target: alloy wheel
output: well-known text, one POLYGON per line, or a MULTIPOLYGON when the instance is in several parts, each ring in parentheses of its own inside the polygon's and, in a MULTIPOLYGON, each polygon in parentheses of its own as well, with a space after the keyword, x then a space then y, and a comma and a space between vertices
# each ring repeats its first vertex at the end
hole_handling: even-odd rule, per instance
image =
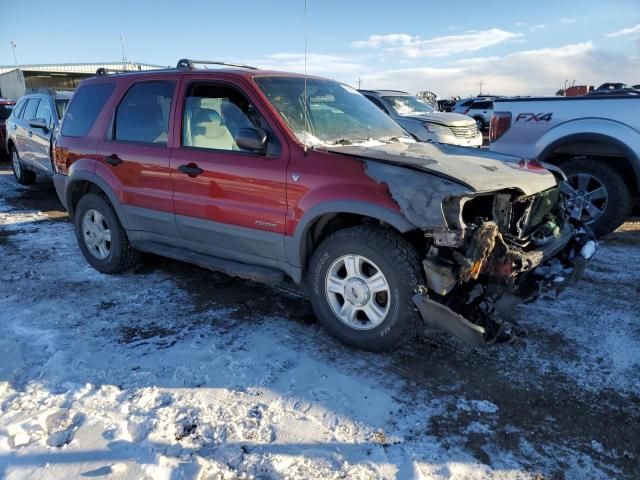
POLYGON ((607 189, 601 181, 596 177, 588 173, 577 173, 569 176, 567 181, 570 191, 570 196, 566 203, 567 212, 574 218, 579 218, 587 225, 593 224, 601 218, 607 208, 609 195, 607 189))
POLYGON ((94 209, 90 209, 83 215, 82 226, 82 237, 87 248, 93 256, 100 260, 106 259, 109 255, 111 251, 111 231, 105 217, 98 211, 94 209))
POLYGON ((343 255, 333 262, 327 272, 325 283, 325 291, 327 300, 334 314, 346 325, 356 330, 370 330, 380 325, 389 314, 391 297, 389 284, 384 274, 378 266, 366 257, 359 255, 343 255))
POLYGON ((21 165, 19 157, 17 151, 14 149, 12 152, 12 164, 15 176, 19 179, 21 175, 21 165))

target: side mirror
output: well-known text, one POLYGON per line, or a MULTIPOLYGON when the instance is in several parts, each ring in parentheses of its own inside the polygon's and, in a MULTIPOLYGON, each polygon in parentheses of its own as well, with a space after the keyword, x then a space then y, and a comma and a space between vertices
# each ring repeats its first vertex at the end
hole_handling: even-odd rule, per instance
POLYGON ((266 154, 267 135, 264 130, 257 128, 240 128, 235 139, 236 143, 239 148, 261 154, 266 154))
POLYGON ((34 128, 40 128, 44 130, 49 130, 49 125, 47 121, 45 119, 41 118, 36 118, 29 121, 29 125, 34 128))

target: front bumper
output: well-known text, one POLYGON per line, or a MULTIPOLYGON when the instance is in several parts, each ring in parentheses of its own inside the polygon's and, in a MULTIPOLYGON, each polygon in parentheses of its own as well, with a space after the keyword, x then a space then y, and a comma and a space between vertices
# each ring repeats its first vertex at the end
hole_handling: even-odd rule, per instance
MULTIPOLYGON (((517 304, 533 300, 546 293, 552 292, 557 295, 568 286, 573 285, 581 279, 588 264, 595 254, 597 246, 594 235, 584 227, 572 228, 569 236, 560 236, 558 241, 539 250, 530 252, 528 256, 532 261, 524 270, 515 275, 494 265, 489 270, 489 262, 481 268, 484 273, 478 272, 472 292, 477 292, 466 297, 467 308, 461 309, 460 303, 452 302, 445 305, 441 296, 430 297, 426 288, 412 296, 417 307, 426 326, 446 331, 468 344, 475 346, 481 346, 497 340, 498 332, 503 332, 502 325, 506 320, 511 319, 513 311, 517 304), (473 306, 474 315, 467 318, 459 312, 463 309, 466 313, 470 311, 473 306)), ((462 274, 464 267, 460 267, 458 275, 462 274)))

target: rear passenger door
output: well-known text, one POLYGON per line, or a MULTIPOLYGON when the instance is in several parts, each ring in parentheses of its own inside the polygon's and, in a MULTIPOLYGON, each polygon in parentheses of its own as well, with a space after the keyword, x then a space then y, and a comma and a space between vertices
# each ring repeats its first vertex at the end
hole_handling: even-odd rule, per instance
POLYGON ((52 174, 50 153, 51 137, 54 124, 52 105, 48 98, 41 98, 34 118, 43 120, 47 123, 47 128, 30 127, 31 150, 35 164, 42 170, 52 174))
POLYGON ((139 80, 129 85, 122 95, 116 107, 104 137, 98 148, 99 163, 96 168, 96 174, 107 178, 109 182, 118 185, 120 192, 120 199, 131 229, 139 231, 137 240, 153 241, 173 245, 178 245, 179 234, 176 227, 173 209, 172 189, 169 165, 168 135, 176 82, 172 80, 159 79, 139 80))
POLYGON ((197 252, 242 262, 276 267, 284 258, 284 243, 286 204, 286 175, 288 159, 288 149, 283 137, 271 127, 258 101, 249 95, 250 90, 241 90, 235 84, 211 81, 211 76, 201 81, 194 79, 183 83, 180 104, 178 108, 180 130, 176 129, 176 145, 171 156, 171 173, 174 191, 174 206, 178 227, 187 247, 197 252), (269 145, 266 155, 239 149, 235 141, 240 128, 261 128, 266 131, 269 145))
POLYGON ((29 124, 30 121, 36 118, 35 117, 40 99, 36 97, 29 98, 22 116, 17 125, 17 130, 16 134, 19 154, 21 159, 32 165, 34 161, 34 153, 32 147, 32 143, 31 139, 32 135, 31 128, 29 124))

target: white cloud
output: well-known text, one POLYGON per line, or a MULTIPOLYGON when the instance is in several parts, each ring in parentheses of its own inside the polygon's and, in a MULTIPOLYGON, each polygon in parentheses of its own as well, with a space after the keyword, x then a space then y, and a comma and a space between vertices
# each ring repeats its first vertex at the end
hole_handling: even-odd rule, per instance
POLYGON ((640 33, 640 24, 636 24, 636 25, 631 27, 622 29, 618 31, 610 33, 605 36, 609 37, 616 37, 630 35, 638 33, 640 33))
POLYGON ((567 24, 578 22, 576 18, 561 18, 559 21, 560 23, 567 24))
POLYGON ((494 28, 487 30, 466 32, 462 34, 437 37, 426 39, 406 34, 371 35, 367 40, 354 41, 351 45, 356 48, 383 48, 385 52, 398 53, 410 58, 431 57, 444 57, 454 54, 477 51, 521 36, 521 34, 494 28))
POLYGON ((565 80, 574 81, 578 84, 598 85, 609 80, 609 72, 616 71, 616 78, 633 79, 640 68, 640 59, 628 57, 596 48, 591 41, 554 48, 521 51, 501 57, 490 57, 466 59, 452 62, 446 67, 440 68, 427 67, 389 70, 362 75, 363 87, 368 88, 393 88, 416 92, 420 90, 432 90, 441 96, 478 94, 479 83, 483 81, 483 91, 496 94, 515 95, 553 95, 555 91, 564 86, 565 80))
POLYGON ((533 25, 530 29, 531 32, 535 32, 536 30, 540 30, 545 28, 547 26, 544 24, 535 24, 537 25, 533 25))

